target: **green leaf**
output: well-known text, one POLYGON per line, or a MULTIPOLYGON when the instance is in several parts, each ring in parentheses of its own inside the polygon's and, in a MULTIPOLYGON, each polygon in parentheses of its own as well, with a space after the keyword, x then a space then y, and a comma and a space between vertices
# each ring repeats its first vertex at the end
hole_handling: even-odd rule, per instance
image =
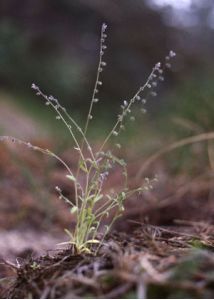
POLYGON ((84 163, 82 159, 79 163, 79 165, 80 169, 86 173, 88 172, 87 168, 86 168, 84 163))
POLYGON ((94 227, 92 227, 89 229, 89 233, 90 233, 96 230, 96 227, 92 226, 94 227))
POLYGON ((71 239, 72 240, 74 240, 72 233, 67 229, 64 229, 64 230, 66 233, 71 239))
POLYGON ((103 226, 105 227, 106 231, 106 233, 108 233, 110 229, 110 226, 108 225, 103 226))
POLYGON ((67 241, 69 242, 65 242, 57 243, 56 245, 60 246, 63 245, 75 244, 75 242, 67 241))
POLYGON ((86 247, 83 245, 79 247, 79 249, 82 253, 83 252, 90 254, 91 253, 90 249, 86 247))
POLYGON ((92 239, 87 241, 86 240, 85 244, 95 244, 100 243, 100 241, 95 239, 92 239))
POLYGON ((103 194, 98 194, 94 199, 94 203, 95 203, 102 199, 103 198, 103 194))
POLYGON ((68 174, 70 175, 66 175, 67 178, 74 182, 76 182, 76 178, 72 175, 68 174))
POLYGON ((99 195, 93 194, 91 195, 90 196, 86 198, 86 202, 92 203, 91 202, 95 203, 99 201, 101 198, 102 200, 103 194, 97 194, 99 195))
POLYGON ((73 206, 70 210, 71 214, 73 214, 77 212, 78 212, 78 207, 77 206, 73 206))

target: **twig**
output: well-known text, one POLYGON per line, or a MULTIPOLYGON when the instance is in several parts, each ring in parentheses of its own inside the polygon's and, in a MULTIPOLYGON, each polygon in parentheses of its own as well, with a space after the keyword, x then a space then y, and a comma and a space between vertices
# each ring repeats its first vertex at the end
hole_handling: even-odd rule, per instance
POLYGON ((104 299, 114 298, 113 299, 120 297, 118 296, 121 296, 130 290, 133 285, 133 283, 125 283, 127 284, 123 284, 116 288, 112 290, 108 293, 103 295, 101 298, 104 299))

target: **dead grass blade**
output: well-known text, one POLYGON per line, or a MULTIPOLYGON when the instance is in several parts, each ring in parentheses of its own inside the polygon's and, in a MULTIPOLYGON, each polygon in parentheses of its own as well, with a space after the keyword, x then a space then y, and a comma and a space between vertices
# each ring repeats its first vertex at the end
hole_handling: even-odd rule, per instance
POLYGON ((154 154, 148 158, 142 166, 137 174, 136 178, 138 179, 142 177, 142 176, 151 164, 159 158, 164 155, 178 148, 195 143, 204 141, 214 139, 214 132, 209 132, 211 133, 205 133, 193 136, 193 137, 186 138, 173 143, 163 148, 159 151, 154 154))

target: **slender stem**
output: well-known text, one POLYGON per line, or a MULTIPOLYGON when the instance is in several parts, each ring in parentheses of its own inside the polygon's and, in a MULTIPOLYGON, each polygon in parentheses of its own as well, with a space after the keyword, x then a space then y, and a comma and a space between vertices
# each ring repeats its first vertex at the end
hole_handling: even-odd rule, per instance
POLYGON ((95 96, 98 90, 99 80, 102 67, 102 62, 103 64, 102 58, 104 53, 103 48, 104 43, 105 39, 104 34, 105 34, 106 26, 107 25, 103 24, 101 29, 100 40, 100 45, 99 50, 100 48, 99 57, 99 61, 97 70, 96 79, 93 91, 92 98, 91 100, 89 109, 85 126, 84 131, 84 135, 86 135, 88 128, 89 123, 91 118, 91 115, 93 107, 95 96))
POLYGON ((110 224, 110 226, 109 224, 104 234, 103 235, 103 236, 96 250, 95 255, 97 254, 99 250, 102 245, 104 240, 110 229, 115 221, 120 215, 119 213, 115 215, 110 224))
POLYGON ((107 201, 96 210, 94 214, 96 215, 105 208, 106 205, 110 205, 110 203, 115 202, 113 199, 108 199, 107 201))
MULTIPOLYGON (((80 155, 84 163, 86 169, 87 169, 87 165, 85 161, 85 159, 83 153, 80 148, 80 146, 72 130, 60 112, 52 102, 50 102, 50 104, 55 110, 58 114, 68 129, 76 145, 79 150, 80 155)), ((74 184, 75 190, 75 203, 77 207, 79 206, 78 195, 78 188, 76 182, 78 179, 77 177, 76 180, 74 184)))
MULTIPOLYGON (((50 101, 47 95, 45 95, 39 88, 39 91, 42 97, 52 106, 59 116, 69 131, 75 143, 77 148, 79 149, 81 157, 83 160, 84 162, 85 160, 83 153, 81 151, 80 146, 72 130, 69 125, 66 121, 61 113, 58 109, 57 106, 59 106, 59 105, 57 102, 56 105, 53 104, 51 100, 50 101)), ((86 167, 87 169, 87 166, 86 167)))
MULTIPOLYGON (((86 169, 87 171, 87 166, 85 158, 78 142, 72 130, 70 125, 68 124, 59 110, 58 107, 60 107, 62 108, 59 104, 57 100, 55 100, 56 102, 56 104, 54 105, 47 95, 46 95, 37 87, 39 94, 40 95, 46 100, 57 113, 69 131, 75 143, 77 148, 79 151, 80 156, 83 162, 86 169)), ((79 206, 78 195, 78 188, 76 182, 74 183, 75 191, 75 200, 77 208, 79 206)), ((79 127, 71 117, 70 116, 70 120, 72 120, 72 122, 76 124, 77 127, 79 127)), ((76 176, 76 181, 78 181, 78 179, 76 176)))
POLYGON ((64 203, 67 203, 73 207, 77 206, 75 205, 66 197, 61 193, 63 192, 59 192, 60 197, 66 202, 64 203))
POLYGON ((86 137, 86 136, 79 125, 76 122, 68 113, 65 109, 64 111, 64 109, 60 104, 60 107, 63 111, 65 114, 69 119, 75 126, 77 129, 81 134, 83 139, 87 146, 88 151, 90 152, 91 156, 95 163, 96 165, 96 160, 94 154, 92 150, 92 148, 89 143, 87 138, 86 137))
POLYGON ((0 136, 0 140, 10 140, 19 144, 21 144, 27 146, 27 147, 39 152, 40 152, 49 156, 51 156, 55 158, 62 163, 67 170, 71 176, 74 176, 71 170, 68 166, 59 156, 47 149, 44 149, 40 147, 32 145, 31 143, 24 141, 20 139, 9 136, 0 136))
MULTIPOLYGON (((88 128, 89 122, 92 116, 91 115, 93 107, 93 105, 95 101, 95 96, 98 91, 98 86, 100 82, 100 74, 104 63, 102 60, 103 55, 104 53, 103 48, 105 40, 105 34, 106 26, 107 25, 103 24, 101 29, 100 40, 100 45, 99 60, 96 77, 95 83, 92 96, 88 113, 84 130, 82 132, 82 130, 78 125, 78 129, 82 135, 83 138, 82 141, 80 149, 81 153, 83 151, 84 145, 86 142, 89 151, 90 151, 91 154, 95 164, 98 168, 98 165, 94 156, 92 149, 87 140, 86 135, 88 128)), ((80 177, 79 176, 80 168, 80 162, 79 160, 78 168, 76 174, 76 178, 80 177)), ((89 176, 90 172, 87 175, 86 189, 88 188, 89 176)), ((65 112, 68 118, 70 119, 70 116, 65 112)), ((73 123, 73 118, 72 121, 73 123)))
POLYGON ((131 107, 134 103, 137 96, 145 89, 152 78, 153 74, 154 74, 155 70, 157 70, 155 66, 152 70, 152 71, 148 77, 146 83, 141 87, 138 90, 135 94, 130 100, 128 105, 127 106, 123 111, 121 116, 117 121, 107 136, 102 145, 99 151, 102 151, 105 145, 109 140, 117 128, 118 126, 122 124, 123 120, 127 113, 130 109, 131 107))
POLYGON ((106 208, 105 209, 105 210, 96 215, 96 218, 98 218, 103 215, 106 215, 107 212, 111 210, 115 207, 119 205, 118 204, 113 202, 112 202, 110 206, 106 208))

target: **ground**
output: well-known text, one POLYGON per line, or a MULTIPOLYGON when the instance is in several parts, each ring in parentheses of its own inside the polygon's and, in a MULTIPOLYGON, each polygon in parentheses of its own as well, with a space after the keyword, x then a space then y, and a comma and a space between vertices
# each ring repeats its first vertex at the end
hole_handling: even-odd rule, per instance
MULTIPOLYGON (((214 181, 211 168, 201 166, 197 172, 197 176, 182 172, 178 172, 172 176, 167 163, 160 159, 154 162, 145 175, 150 176, 158 174, 159 180, 153 190, 127 200, 126 208, 122 217, 118 220, 96 256, 87 254, 78 255, 73 247, 63 248, 57 244, 67 240, 63 228, 72 228, 75 224, 65 203, 58 199, 54 187, 58 184, 67 196, 72 197, 73 191, 66 177, 66 173, 59 164, 46 157, 10 143, 0 144, 0 186, 1 190, 0 215, 0 251, 1 255, 0 274, 0 298, 76 298, 80 297, 111 298, 178 298, 212 298, 214 294, 214 276, 213 272, 214 262, 214 209, 212 188, 214 181)), ((29 125, 27 134, 33 143, 46 148, 54 147, 53 140, 43 137, 38 140, 35 130, 36 126, 32 123, 33 132, 32 136, 29 125)), ((142 162, 132 158, 129 168, 130 180, 130 186, 134 187, 139 184, 140 180, 136 175, 142 162)), ((62 157, 73 167, 76 161, 75 156, 71 149, 62 151, 62 157)), ((117 187, 119 176, 116 169, 106 188, 117 187)))
POLYGON ((197 229, 193 227, 185 227, 174 229, 147 225, 143 225, 131 234, 120 233, 110 234, 97 256, 87 255, 75 255, 74 249, 68 249, 55 253, 51 251, 44 256, 37 258, 29 257, 20 263, 12 264, 6 261, 3 268, 8 268, 15 273, 14 278, 8 277, 9 284, 2 292, 2 297, 11 298, 92 298, 165 298, 212 298, 214 293, 213 276, 214 261, 213 256, 213 247, 214 243, 213 226, 205 229, 204 224, 198 224, 197 229))

